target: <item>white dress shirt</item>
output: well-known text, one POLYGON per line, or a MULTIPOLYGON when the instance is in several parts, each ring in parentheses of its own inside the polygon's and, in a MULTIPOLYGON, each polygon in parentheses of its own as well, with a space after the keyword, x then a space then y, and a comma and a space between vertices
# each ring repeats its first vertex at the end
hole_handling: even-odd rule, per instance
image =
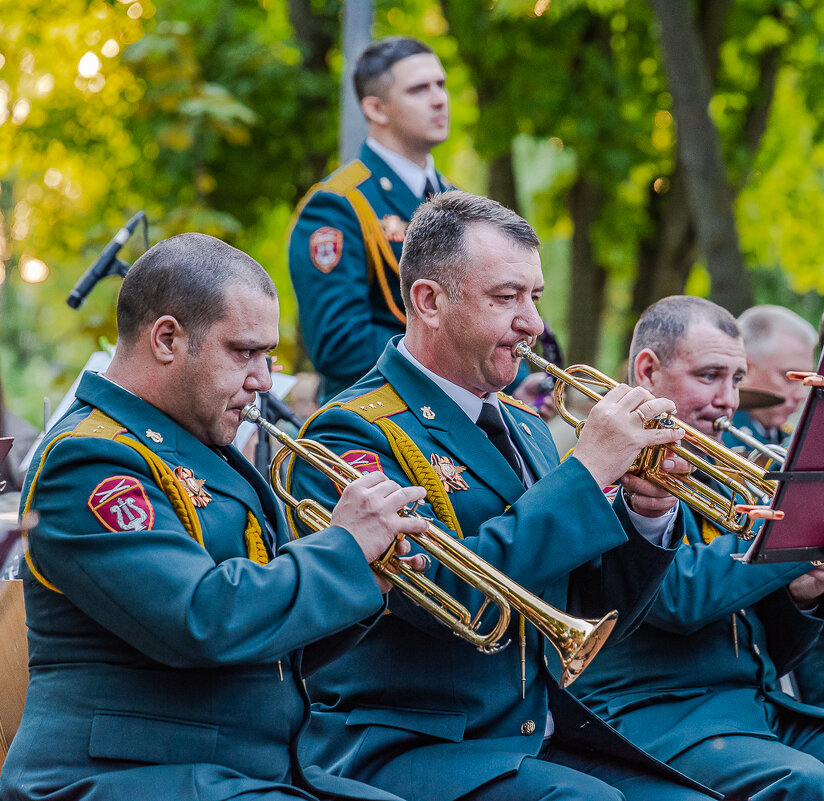
POLYGON ((423 199, 427 178, 437 190, 441 190, 434 164, 434 160, 431 154, 427 154, 426 167, 422 168, 415 163, 378 142, 373 137, 368 137, 365 144, 387 163, 390 168, 397 174, 415 196, 423 199))

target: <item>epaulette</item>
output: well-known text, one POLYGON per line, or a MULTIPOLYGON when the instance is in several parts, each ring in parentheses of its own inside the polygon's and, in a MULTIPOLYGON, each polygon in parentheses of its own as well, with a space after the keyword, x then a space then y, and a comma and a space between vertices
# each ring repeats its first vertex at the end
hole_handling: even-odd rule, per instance
POLYGON ((371 172, 360 160, 355 160, 341 167, 333 173, 326 179, 316 186, 318 190, 328 191, 336 194, 343 195, 355 188, 371 176, 371 172))
POLYGON ((126 431, 122 425, 98 409, 94 408, 90 414, 75 427, 71 434, 72 437, 83 436, 87 436, 110 439, 114 439, 117 435, 126 431))
POLYGON ((342 408, 355 412, 370 423, 406 410, 408 407, 389 383, 382 386, 359 397, 342 404, 342 408))
POLYGON ((540 417, 537 411, 527 404, 502 392, 498 392, 497 395, 499 401, 529 413, 536 417, 540 417))
POLYGON ((344 197, 370 176, 371 172, 362 162, 355 160, 341 167, 324 180, 311 186, 293 211, 288 230, 288 234, 290 238, 300 215, 304 208, 315 194, 320 191, 327 191, 344 197))

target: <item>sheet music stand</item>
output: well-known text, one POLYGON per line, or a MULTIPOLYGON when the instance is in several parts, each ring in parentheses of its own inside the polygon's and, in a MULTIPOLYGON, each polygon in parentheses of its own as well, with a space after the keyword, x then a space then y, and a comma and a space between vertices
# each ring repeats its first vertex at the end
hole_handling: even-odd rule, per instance
POLYGON ((778 488, 770 508, 784 512, 783 519, 768 519, 743 558, 746 563, 764 563, 824 560, 824 516, 821 511, 824 493, 824 387, 815 383, 824 383, 824 354, 816 372, 811 374, 811 388, 789 447, 783 468, 766 476, 778 481, 778 488))

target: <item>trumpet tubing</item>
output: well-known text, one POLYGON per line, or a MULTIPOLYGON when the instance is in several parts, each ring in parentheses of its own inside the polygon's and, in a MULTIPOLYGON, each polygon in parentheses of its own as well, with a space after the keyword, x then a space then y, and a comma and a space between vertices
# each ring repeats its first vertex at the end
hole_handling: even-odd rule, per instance
MULTIPOLYGON (((426 577, 409 568, 395 553, 397 539, 372 566, 373 570, 455 633, 484 653, 496 653, 509 643, 501 642, 509 625, 512 608, 528 620, 548 639, 560 656, 562 669, 560 685, 566 688, 586 668, 605 642, 616 622, 617 612, 612 610, 599 620, 578 618, 560 611, 522 587, 460 542, 430 522, 424 533, 405 535, 443 566, 484 596, 481 606, 474 615, 463 605, 426 577), (488 633, 479 631, 483 616, 490 604, 497 608, 498 615, 488 633)), ((271 464, 271 483, 276 494, 310 530, 317 531, 330 526, 331 512, 313 499, 296 499, 281 481, 281 468, 286 459, 296 455, 320 471, 341 489, 361 477, 361 473, 320 443, 309 439, 294 439, 263 417, 254 404, 249 404, 241 411, 241 418, 253 422, 282 444, 271 464)), ((415 515, 415 511, 408 506, 398 514, 415 515)))
POLYGON ((787 449, 781 446, 762 442, 741 428, 734 426, 727 416, 722 416, 713 421, 713 426, 716 431, 727 431, 750 448, 753 452, 747 457, 751 462, 755 453, 759 454, 776 463, 777 467, 782 467, 787 455, 787 449))
MULTIPOLYGON (((736 505, 757 505, 759 496, 773 497, 777 483, 765 478, 767 471, 678 419, 667 415, 648 420, 646 426, 676 426, 686 431, 683 439, 692 449, 680 445, 650 446, 640 452, 632 467, 631 472, 663 488, 721 527, 743 539, 752 539, 754 522, 747 514, 735 511, 736 505), (731 494, 730 498, 712 489, 691 475, 672 474, 663 470, 662 462, 668 450, 727 488, 731 494), (710 462, 695 450, 714 460, 710 462)), ((515 355, 526 359, 557 379, 554 391, 558 414, 580 434, 586 420, 576 418, 568 409, 565 402, 566 386, 572 387, 597 403, 602 397, 593 387, 610 390, 619 383, 588 365, 573 365, 564 370, 534 354, 525 342, 519 342, 513 350, 515 355)))

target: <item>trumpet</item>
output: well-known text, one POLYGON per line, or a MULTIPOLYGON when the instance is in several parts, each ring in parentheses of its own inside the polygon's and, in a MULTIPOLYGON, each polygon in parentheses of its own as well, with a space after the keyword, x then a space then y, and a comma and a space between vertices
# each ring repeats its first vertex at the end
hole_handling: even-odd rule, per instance
MULTIPOLYGON (((646 427, 681 427, 685 432, 684 440, 691 448, 673 444, 650 446, 641 451, 630 469, 632 473, 661 487, 721 527, 744 540, 752 540, 755 521, 742 508, 758 506, 759 498, 775 495, 777 483, 766 478, 766 470, 732 451, 696 429, 670 415, 662 415, 645 421, 646 427), (730 497, 713 489, 689 474, 671 474, 662 469, 662 462, 667 451, 672 452, 729 490, 730 497)), ((534 354, 525 342, 519 342, 513 349, 513 354, 524 358, 557 378, 554 394, 558 414, 580 434, 586 420, 576 418, 566 407, 564 393, 568 385, 592 400, 599 401, 602 396, 593 388, 612 389, 619 383, 588 365, 573 365, 564 370, 534 354)))
MULTIPOLYGON (((553 646, 561 659, 560 687, 569 686, 588 665, 606 641, 616 622, 617 612, 612 610, 598 620, 573 617, 555 608, 519 585, 457 540, 430 522, 424 533, 406 535, 429 555, 482 595, 484 599, 475 615, 426 576, 413 570, 395 554, 398 538, 371 566, 374 571, 460 637, 485 654, 497 653, 509 644, 502 641, 509 624, 512 608, 531 622, 553 646), (497 609, 497 617, 487 631, 481 630, 482 617, 490 604, 497 609)), ((311 531, 318 531, 331 525, 331 512, 313 499, 298 500, 285 487, 281 478, 281 466, 291 456, 299 457, 321 472, 341 490, 363 475, 322 444, 310 439, 294 439, 261 416, 259 409, 251 402, 241 410, 241 418, 256 424, 281 444, 273 459, 270 470, 271 483, 276 494, 311 531)), ((417 514, 414 508, 406 506, 399 514, 407 516, 417 514)))
POLYGON ((722 416, 713 421, 713 428, 717 431, 726 431, 730 433, 751 449, 748 459, 752 461, 758 458, 757 455, 763 456, 768 460, 775 463, 778 468, 782 467, 787 455, 787 448, 775 444, 763 443, 743 429, 733 425, 727 416, 722 416))

